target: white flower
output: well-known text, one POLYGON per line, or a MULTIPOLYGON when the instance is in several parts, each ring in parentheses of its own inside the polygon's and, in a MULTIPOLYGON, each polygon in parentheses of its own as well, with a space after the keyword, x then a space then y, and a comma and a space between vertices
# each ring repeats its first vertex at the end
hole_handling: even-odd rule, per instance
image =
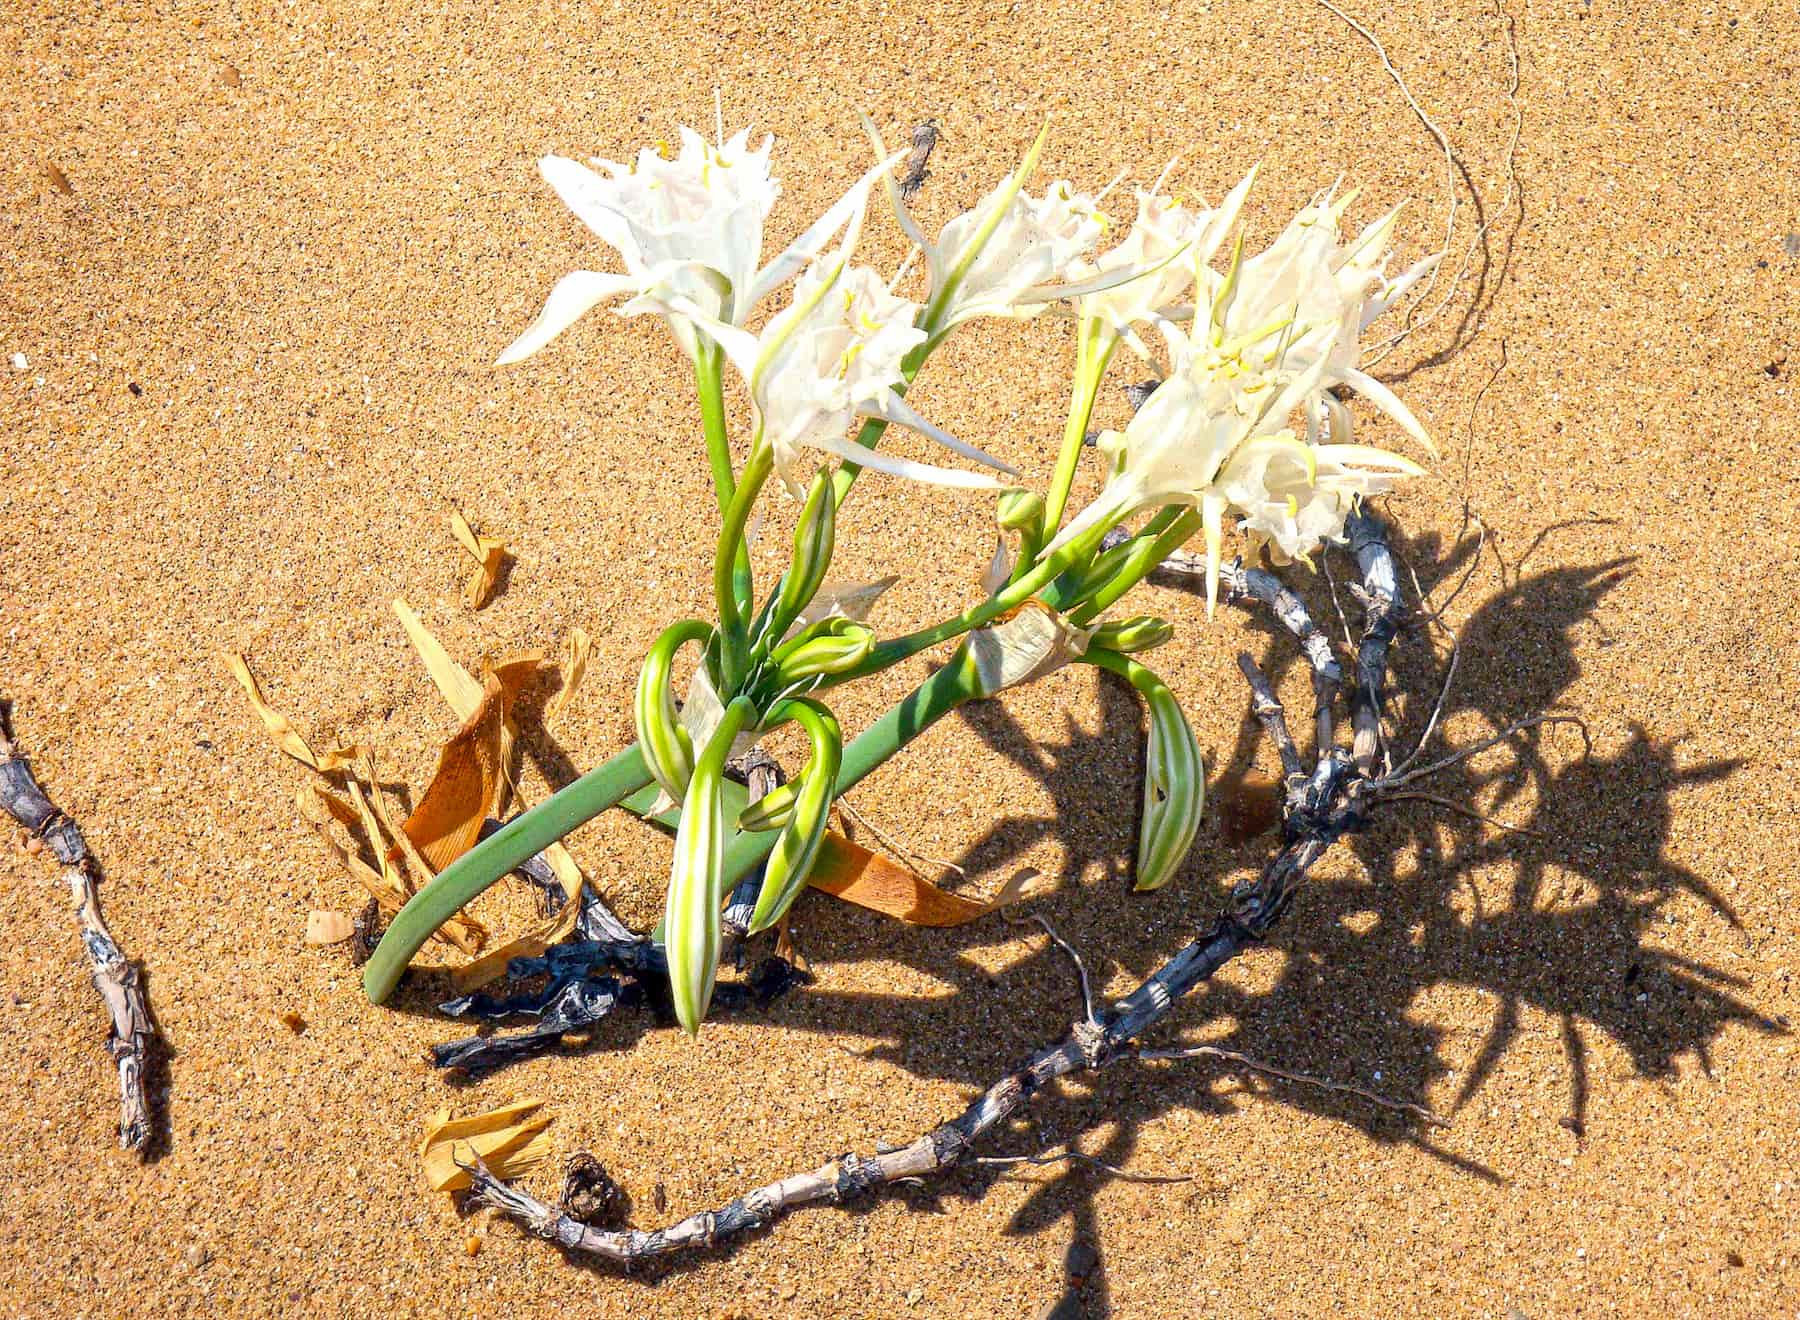
POLYGON ((1148 356, 1132 328, 1137 323, 1172 316, 1194 283, 1198 271, 1206 267, 1239 214, 1255 177, 1254 168, 1215 210, 1193 210, 1160 193, 1160 184, 1137 192, 1137 215, 1123 241, 1091 262, 1080 262, 1072 273, 1084 280, 1127 269, 1145 272, 1128 281, 1075 299, 1079 319, 1098 318, 1142 355, 1148 356))
POLYGON ((1342 541, 1344 525, 1358 498, 1391 491, 1403 476, 1419 475, 1422 470, 1407 460, 1377 448, 1347 444, 1312 445, 1300 442, 1290 430, 1244 444, 1225 467, 1216 484, 1227 505, 1243 515, 1238 524, 1254 544, 1268 546, 1277 562, 1308 558, 1324 541, 1342 541))
POLYGON ((799 450, 804 447, 827 452, 866 467, 943 485, 994 489, 1000 483, 985 474, 918 463, 852 444, 845 432, 858 417, 877 416, 915 429, 962 455, 1008 472, 1011 468, 933 425, 904 403, 894 388, 903 382, 902 361, 927 335, 915 326, 918 306, 891 293, 872 269, 847 263, 860 228, 861 214, 853 217, 839 254, 815 264, 795 282, 792 304, 756 335, 717 320, 683 297, 671 298, 668 310, 687 317, 717 341, 750 385, 761 440, 773 446, 775 467, 790 491, 798 495, 807 484, 799 450))
POLYGON ((1234 256, 1233 268, 1223 276, 1208 270, 1200 283, 1194 321, 1196 336, 1210 324, 1213 343, 1239 338, 1277 320, 1292 318, 1294 332, 1284 351, 1296 367, 1320 366, 1318 381, 1305 400, 1308 440, 1316 440, 1327 429, 1340 438, 1348 434, 1349 412, 1327 391, 1342 383, 1359 392, 1429 451, 1436 453, 1422 424, 1389 388, 1359 369, 1360 333, 1434 266, 1438 256, 1428 257, 1391 282, 1384 277, 1388 242, 1399 214, 1398 206, 1364 229, 1353 242, 1341 243, 1339 223, 1356 192, 1336 201, 1326 200, 1302 209, 1268 249, 1245 260, 1234 256))
MULTIPOLYGON (((908 210, 892 177, 887 177, 888 194, 900 227, 925 255, 930 275, 927 328, 936 336, 978 315, 1029 320, 1055 301, 1118 285, 1143 273, 1137 268, 1109 270, 1092 279, 1066 284, 1103 233, 1105 222, 1092 196, 1075 191, 1067 181, 1057 181, 1038 199, 1025 194, 1022 188, 1036 166, 1049 130, 1046 124, 1016 171, 996 185, 975 207, 948 221, 935 244, 927 238, 908 210)), ((887 155, 875 126, 865 116, 864 125, 879 156, 887 155)))
POLYGON ((1284 348, 1296 328, 1285 322, 1263 327, 1236 341, 1214 346, 1194 342, 1172 325, 1161 326, 1182 369, 1159 386, 1123 432, 1102 436, 1101 448, 1115 459, 1114 470, 1099 496, 1050 543, 1049 551, 1098 526, 1109 526, 1141 509, 1185 504, 1200 510, 1207 549, 1209 610, 1216 596, 1225 514, 1234 507, 1244 514, 1244 527, 1290 556, 1308 555, 1322 540, 1339 537, 1353 496, 1386 491, 1398 477, 1423 474, 1416 464, 1381 450, 1351 445, 1312 446, 1296 439, 1285 423, 1292 412, 1318 388, 1327 364, 1321 355, 1295 362, 1284 348))
MULTIPOLYGON (((498 359, 504 365, 530 357, 597 303, 628 292, 641 295, 622 309, 624 315, 652 311, 666 315, 669 302, 680 297, 725 324, 741 324, 763 297, 807 265, 865 202, 868 190, 893 163, 889 160, 867 174, 773 261, 759 269, 765 221, 781 189, 768 170, 772 137, 752 151, 747 128, 715 147, 684 126, 679 154, 668 160, 659 150, 643 149, 632 166, 596 159, 592 168, 559 156, 542 158, 539 171, 573 212, 622 257, 624 274, 581 270, 566 275, 555 285, 539 317, 498 359)), ((685 317, 669 315, 670 325, 691 357, 697 350, 692 327, 685 317)))

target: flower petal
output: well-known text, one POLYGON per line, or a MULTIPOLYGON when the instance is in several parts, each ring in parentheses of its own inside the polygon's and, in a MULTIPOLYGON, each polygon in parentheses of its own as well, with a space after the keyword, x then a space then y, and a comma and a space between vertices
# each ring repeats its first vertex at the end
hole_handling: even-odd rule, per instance
POLYGON ((930 484, 954 488, 1004 490, 1003 483, 986 473, 924 464, 858 445, 841 436, 812 438, 806 442, 809 446, 834 454, 855 465, 930 484))
POLYGON ((865 205, 868 191, 880 178, 904 160, 908 153, 903 151, 884 159, 865 174, 817 220, 758 273, 748 290, 733 290, 734 306, 740 319, 747 315, 760 301, 782 283, 791 278, 820 255, 827 241, 865 205))
POLYGON ((1438 452, 1425 429, 1408 407, 1389 387, 1359 369, 1349 368, 1342 372, 1343 382, 1362 395, 1392 419, 1411 437, 1419 442, 1435 460, 1438 456, 1438 452))
POLYGON ((642 254, 626 220, 607 199, 607 181, 594 171, 572 159, 551 155, 539 160, 540 173, 567 206, 602 240, 620 252, 629 268, 641 264, 642 254))
POLYGON ((907 427, 921 433, 963 456, 1009 474, 1017 474, 1018 469, 959 439, 927 420, 890 389, 871 405, 875 414, 887 420, 907 427))
POLYGON ((637 276, 579 270, 563 276, 552 289, 538 317, 496 360, 496 365, 507 365, 521 361, 537 352, 599 302, 622 293, 637 291, 641 286, 637 276))

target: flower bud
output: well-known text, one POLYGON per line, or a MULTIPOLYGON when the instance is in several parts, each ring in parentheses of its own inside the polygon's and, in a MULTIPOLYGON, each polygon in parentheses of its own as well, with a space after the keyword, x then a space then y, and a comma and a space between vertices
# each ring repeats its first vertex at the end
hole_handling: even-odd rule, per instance
POLYGON ((812 626, 776 650, 772 658, 778 668, 782 681, 788 684, 818 674, 835 674, 851 668, 865 659, 874 646, 874 633, 865 626, 843 618, 834 618, 812 626))
POLYGON ((1137 684, 1145 698, 1150 717, 1135 888, 1140 891, 1157 889, 1174 875, 1190 848, 1200 822, 1204 798, 1204 772, 1197 742, 1177 700, 1166 686, 1152 676, 1150 682, 1137 684))
POLYGON ((707 638, 711 629, 697 620, 686 620, 672 625, 657 637, 642 666, 634 706, 637 738, 647 767, 662 789, 677 802, 683 801, 693 769, 693 753, 690 736, 680 723, 670 684, 674 654, 687 642, 707 638))
POLYGON ((797 782, 790 782, 779 786, 764 796, 746 805, 739 814, 736 827, 743 832, 760 832, 784 827, 792 817, 799 786, 797 782))
POLYGON ((1040 529, 1044 511, 1044 502, 1037 493, 1021 488, 1012 488, 1001 493, 996 504, 996 522, 1004 529, 1024 532, 1031 535, 1040 529))
POLYGON ((1157 616, 1142 615, 1103 623, 1092 634, 1089 640, 1091 645, 1126 654, 1146 651, 1162 645, 1172 639, 1174 628, 1170 622, 1157 616))
POLYGON ((677 1018, 690 1035, 696 1033, 709 1005, 714 986, 721 940, 723 887, 723 857, 726 825, 722 787, 724 765, 736 736, 756 716, 752 704, 741 697, 731 704, 694 766, 676 836, 663 926, 671 994, 677 1018))
POLYGON ((779 920, 803 888, 819 852, 836 789, 842 754, 842 732, 836 720, 825 707, 813 701, 796 700, 786 708, 807 731, 812 748, 811 756, 795 782, 798 786, 792 812, 765 864, 764 878, 750 922, 751 934, 763 930, 779 920))
POLYGON ((834 552, 836 500, 830 472, 822 468, 815 476, 805 501, 795 533, 792 563, 783 581, 776 616, 782 630, 805 609, 823 582, 834 552))

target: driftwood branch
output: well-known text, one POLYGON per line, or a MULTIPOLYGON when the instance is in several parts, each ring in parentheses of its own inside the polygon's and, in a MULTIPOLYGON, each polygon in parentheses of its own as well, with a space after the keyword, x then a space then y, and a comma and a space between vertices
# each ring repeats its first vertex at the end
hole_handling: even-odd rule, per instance
MULTIPOLYGON (((471 1168, 473 1198, 515 1217, 530 1231, 571 1251, 628 1266, 690 1249, 704 1249, 766 1225, 799 1206, 820 1202, 843 1203, 905 1180, 922 1178, 980 1159, 975 1146, 1060 1078, 1142 1057, 1134 1042, 1168 1015, 1172 1007, 1246 948, 1263 939, 1284 913, 1310 870, 1339 838, 1363 828, 1385 785, 1372 775, 1379 736, 1365 733, 1370 716, 1379 722, 1386 665, 1400 610, 1385 525, 1366 511, 1352 520, 1351 549, 1361 571, 1365 626, 1351 702, 1353 748, 1324 741, 1309 772, 1294 745, 1280 703, 1255 661, 1243 655, 1238 662, 1252 690, 1254 710, 1281 753, 1286 774, 1281 847, 1256 879, 1237 886, 1227 909, 1128 995, 1101 1009, 1089 997, 1084 966, 1071 948, 1049 931, 1083 975, 1083 1013, 1058 1040, 1037 1050, 955 1117, 900 1147, 878 1146, 870 1155, 849 1153, 747 1192, 719 1209, 702 1211, 657 1231, 595 1227, 492 1176, 479 1162, 471 1168)), ((1394 1102, 1347 1083, 1326 1083, 1428 1122, 1442 1121, 1423 1107, 1394 1102)), ((1192 1057, 1217 1051, 1190 1048, 1144 1052, 1156 1058, 1192 1057)), ((1265 598, 1286 624, 1294 613, 1276 591, 1265 598)), ((1304 646, 1316 631, 1308 620, 1287 624, 1304 646)), ((1334 685, 1314 684, 1320 702, 1329 702, 1334 685)), ((1319 1080, 1258 1065, 1292 1081, 1319 1080)))
POLYGON ((98 871, 77 824, 54 806, 40 788, 29 763, 14 743, 5 705, 0 702, 0 806, 48 849, 62 866, 91 968, 92 983, 106 1006, 112 1026, 106 1048, 116 1064, 120 1096, 120 1144, 123 1149, 141 1151, 148 1145, 152 1129, 146 1083, 149 1048, 156 1032, 145 999, 140 969, 126 958, 104 923, 97 892, 98 871))

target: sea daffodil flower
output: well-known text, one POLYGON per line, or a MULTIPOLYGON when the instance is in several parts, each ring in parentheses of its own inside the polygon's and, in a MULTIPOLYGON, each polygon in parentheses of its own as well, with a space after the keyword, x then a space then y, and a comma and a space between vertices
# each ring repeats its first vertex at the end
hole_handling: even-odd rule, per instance
POLYGON ((1384 277, 1389 242, 1401 208, 1395 207, 1348 242, 1341 241, 1340 221, 1356 192, 1333 201, 1329 197, 1300 211, 1270 247, 1251 258, 1234 257, 1232 269, 1224 276, 1208 271, 1200 284, 1194 317, 1195 335, 1208 326, 1213 344, 1235 339, 1273 321, 1290 317, 1297 330, 1282 347, 1288 362, 1298 368, 1319 364, 1318 378, 1304 400, 1310 441, 1330 429, 1335 439, 1348 440, 1349 413, 1329 390, 1340 383, 1356 391, 1395 421, 1411 437, 1435 455, 1429 435, 1413 413, 1390 388, 1359 369, 1360 333, 1436 264, 1437 254, 1424 259, 1393 280, 1384 277))
POLYGON ((1197 272, 1207 266, 1238 217, 1256 176, 1253 168, 1215 210, 1193 210, 1160 192, 1161 180, 1148 191, 1137 191, 1137 215, 1122 241, 1092 260, 1076 262, 1071 273, 1087 281, 1118 271, 1143 272, 1122 283, 1075 298, 1075 314, 1080 320, 1099 319, 1114 336, 1121 337, 1144 357, 1148 355, 1132 329, 1137 324, 1174 315, 1195 282, 1197 272))
POLYGON ((752 151, 747 128, 715 146, 689 127, 680 128, 680 151, 672 158, 646 147, 631 166, 595 158, 591 167, 560 156, 546 156, 539 163, 540 172, 569 208, 623 259, 625 273, 578 270, 559 279, 535 322, 499 356, 498 364, 511 364, 533 355, 598 303, 623 294, 641 295, 621 309, 623 315, 651 311, 664 315, 690 358, 699 350, 691 321, 668 310, 673 298, 689 301, 714 319, 740 325, 764 297, 807 265, 864 204, 869 189, 900 157, 868 172, 776 258, 760 268, 764 224, 781 188, 769 171, 772 136, 752 151))
MULTIPOLYGON (((979 315, 1029 320, 1058 300, 1121 284, 1143 273, 1139 268, 1111 269, 1091 279, 1067 282, 1101 237, 1107 224, 1092 196, 1077 191, 1066 180, 1053 183, 1039 199, 1022 191, 1035 169, 1049 131, 1046 124, 1015 171, 996 185, 976 206, 948 221, 936 242, 929 240, 903 201, 898 183, 887 175, 888 196, 900 227, 925 256, 931 284, 922 323, 934 338, 979 315)), ((887 154, 878 131, 865 116, 864 126, 879 156, 887 154)))
POLYGON ((928 336, 915 326, 918 306, 891 293, 871 268, 849 265, 848 254, 858 237, 860 210, 852 219, 839 253, 815 264, 795 282, 792 304, 756 335, 722 322, 683 297, 670 300, 670 310, 693 321, 717 342, 748 383, 757 414, 758 443, 772 444, 776 471, 796 498, 804 493, 810 474, 803 470, 799 450, 804 447, 824 451, 866 467, 940 485, 990 489, 1000 484, 987 474, 920 463, 855 445, 845 436, 849 424, 858 417, 877 417, 912 428, 959 454, 1008 472, 1013 469, 930 423, 902 400, 894 388, 903 382, 902 360, 928 336))
POLYGON ((1328 364, 1322 355, 1291 364, 1283 346, 1304 331, 1284 321, 1259 329, 1234 342, 1209 347, 1164 324, 1173 354, 1185 367, 1155 390, 1124 432, 1102 435, 1100 448, 1114 458, 1114 469, 1100 495, 1052 541, 1046 553, 1095 527, 1112 525, 1140 509, 1185 504, 1200 510, 1207 554, 1208 609, 1216 602, 1225 515, 1233 506, 1243 512, 1249 530, 1274 542, 1284 555, 1306 555, 1324 538, 1337 539, 1354 495, 1389 490, 1395 477, 1422 473, 1416 464, 1381 450, 1351 445, 1312 446, 1299 441, 1285 425, 1290 415, 1316 390, 1328 364))

